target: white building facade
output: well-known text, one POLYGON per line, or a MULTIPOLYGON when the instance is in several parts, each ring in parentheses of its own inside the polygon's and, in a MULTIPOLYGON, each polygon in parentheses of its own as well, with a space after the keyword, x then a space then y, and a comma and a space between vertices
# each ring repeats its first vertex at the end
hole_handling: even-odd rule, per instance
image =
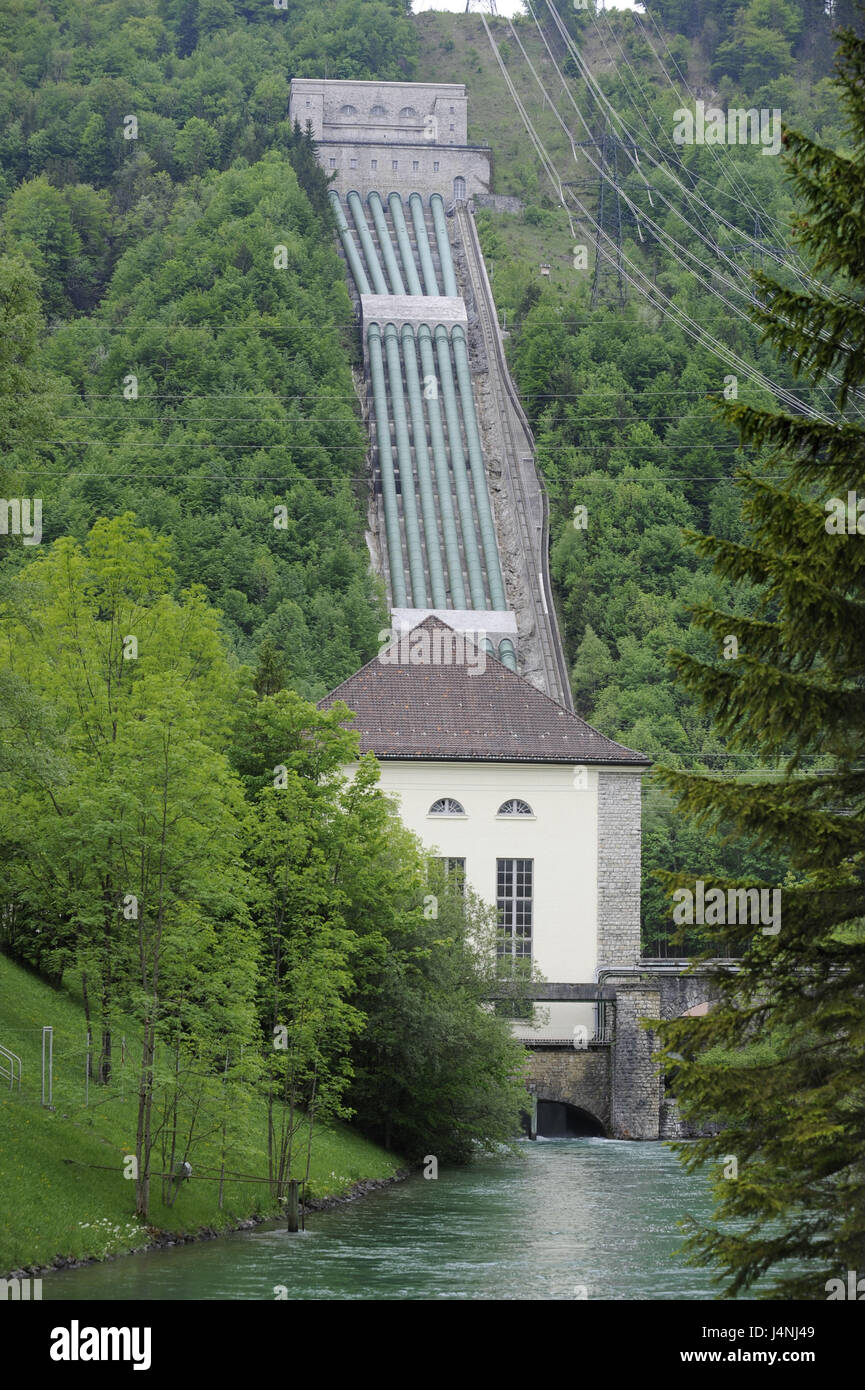
MULTIPOLYGON (((356 711, 362 751, 373 751, 381 762, 381 788, 395 799, 404 824, 498 913, 500 951, 532 960, 549 983, 590 983, 605 969, 635 966, 640 955, 640 791, 648 759, 609 740, 488 655, 484 668, 389 664, 377 658, 327 697, 324 707, 339 698, 356 711)), ((538 1006, 534 1026, 517 1022, 514 1031, 527 1038, 569 1039, 580 1026, 592 1037, 597 1023, 593 1005, 553 1003, 538 1006)), ((442 624, 434 617, 422 626, 442 624)))

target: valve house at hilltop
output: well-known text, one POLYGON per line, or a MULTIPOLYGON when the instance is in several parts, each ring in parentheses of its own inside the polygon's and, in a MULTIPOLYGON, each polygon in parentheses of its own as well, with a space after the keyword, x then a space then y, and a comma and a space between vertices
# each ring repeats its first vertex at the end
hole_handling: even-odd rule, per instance
POLYGON ((290 119, 299 121, 304 130, 310 121, 323 169, 336 175, 333 187, 342 194, 353 188, 362 194, 385 187, 407 195, 413 191, 439 192, 451 201, 489 192, 491 183, 491 149, 467 143, 467 98, 464 84, 412 83, 328 80, 296 78, 291 82, 290 119))

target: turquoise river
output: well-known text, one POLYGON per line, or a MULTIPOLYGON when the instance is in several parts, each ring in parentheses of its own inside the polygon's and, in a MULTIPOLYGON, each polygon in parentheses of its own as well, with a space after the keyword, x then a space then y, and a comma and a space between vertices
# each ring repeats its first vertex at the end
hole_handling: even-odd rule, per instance
POLYGON ((594 1300, 711 1299, 717 1295, 708 1271, 687 1266, 678 1252, 683 1238, 676 1224, 686 1214, 707 1217, 713 1204, 705 1177, 685 1174, 674 1155, 662 1145, 587 1139, 522 1142, 518 1155, 486 1158, 465 1169, 443 1170, 435 1180, 418 1176, 369 1196, 308 1217, 306 1233, 292 1235, 272 1224, 219 1239, 115 1260, 47 1276, 43 1285, 43 1299, 196 1300, 350 1299, 479 1300, 594 1300))

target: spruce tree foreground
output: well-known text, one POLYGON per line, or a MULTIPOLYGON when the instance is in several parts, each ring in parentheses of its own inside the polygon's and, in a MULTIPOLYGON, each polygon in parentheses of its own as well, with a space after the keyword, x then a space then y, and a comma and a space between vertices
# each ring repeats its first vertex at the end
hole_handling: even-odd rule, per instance
POLYGON ((865 694, 865 524, 855 499, 865 496, 865 438, 860 405, 865 378, 865 40, 843 30, 836 67, 848 126, 847 150, 833 151, 788 128, 784 140, 801 209, 794 233, 813 270, 806 287, 792 289, 760 274, 756 315, 769 341, 815 383, 832 379, 840 417, 821 421, 735 403, 726 407, 727 417, 761 453, 762 467, 742 474, 749 534, 744 544, 708 536, 695 545, 728 580, 755 585, 762 598, 756 613, 698 607, 694 620, 722 647, 727 634, 738 635, 738 659, 709 663, 679 652, 674 661, 685 686, 713 713, 716 727, 731 748, 758 751, 780 768, 772 780, 690 776, 669 768, 663 776, 697 824, 751 837, 781 854, 790 869, 782 886, 784 923, 776 936, 745 926, 712 927, 743 953, 737 973, 718 972, 720 1003, 703 1018, 685 1017, 660 1024, 664 1063, 681 1107, 691 1122, 719 1127, 712 1135, 678 1146, 687 1169, 710 1164, 719 1201, 711 1223, 689 1223, 689 1249, 695 1262, 712 1264, 724 1279, 723 1294, 822 1300, 865 1266, 865 694), (835 526, 840 498, 849 524, 835 526))

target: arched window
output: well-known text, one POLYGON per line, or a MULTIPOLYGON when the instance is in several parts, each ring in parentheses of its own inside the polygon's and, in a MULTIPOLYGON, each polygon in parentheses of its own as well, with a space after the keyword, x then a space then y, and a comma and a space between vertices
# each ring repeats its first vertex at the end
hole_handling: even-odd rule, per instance
POLYGON ((372 106, 370 114, 375 117, 386 117, 387 113, 386 108, 379 104, 372 106))
POLYGON ((410 106, 406 106, 401 109, 399 113, 400 119, 418 119, 418 113, 414 107, 410 106))
POLYGON ((454 181, 454 201, 464 201, 466 196, 466 186, 465 179, 461 177, 457 177, 454 181))
POLYGON ((343 116, 352 116, 357 114, 357 108, 350 104, 345 104, 339 108, 339 114, 343 116))
POLYGON ((497 813, 500 816, 531 816, 534 814, 530 805, 523 800, 516 798, 512 798, 501 805, 497 813))
POLYGON ((461 803, 453 798, 445 797, 439 799, 433 803, 428 814, 432 815, 453 816, 463 816, 466 814, 461 803))

